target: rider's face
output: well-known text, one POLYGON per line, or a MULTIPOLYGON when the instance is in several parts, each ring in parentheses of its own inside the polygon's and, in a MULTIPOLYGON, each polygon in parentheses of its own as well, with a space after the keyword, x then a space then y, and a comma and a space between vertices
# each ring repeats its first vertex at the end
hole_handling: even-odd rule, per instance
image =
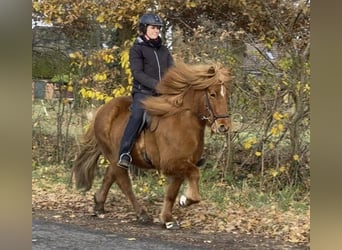
POLYGON ((160 26, 150 25, 147 26, 146 34, 149 39, 155 39, 159 36, 160 30, 160 26))

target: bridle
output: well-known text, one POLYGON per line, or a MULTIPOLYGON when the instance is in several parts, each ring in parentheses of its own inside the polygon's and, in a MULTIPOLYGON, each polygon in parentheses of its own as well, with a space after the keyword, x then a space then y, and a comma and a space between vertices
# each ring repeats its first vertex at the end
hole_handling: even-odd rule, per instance
POLYGON ((208 116, 204 115, 201 116, 201 120, 208 120, 211 126, 217 119, 222 118, 229 118, 229 114, 221 114, 219 115, 215 114, 215 113, 209 100, 208 91, 206 91, 205 94, 205 100, 206 100, 205 104, 206 112, 207 110, 209 114, 208 116), (212 116, 212 120, 211 118, 212 116))

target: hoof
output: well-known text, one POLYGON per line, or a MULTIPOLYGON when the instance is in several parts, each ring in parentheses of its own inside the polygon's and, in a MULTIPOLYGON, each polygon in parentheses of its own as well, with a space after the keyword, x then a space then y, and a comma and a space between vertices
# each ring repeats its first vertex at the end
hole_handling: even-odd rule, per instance
POLYGON ((170 221, 172 222, 166 222, 164 225, 164 227, 168 230, 176 230, 180 229, 180 228, 179 224, 175 221, 170 221))
POLYGON ((94 208, 94 211, 92 215, 91 216, 93 217, 104 218, 105 212, 104 210, 95 210, 94 208))
POLYGON ((96 198, 96 193, 95 195, 94 193, 93 198, 95 204, 93 209, 93 213, 92 216, 95 217, 103 217, 105 213, 104 207, 103 203, 99 203, 96 198))
POLYGON ((179 200, 179 204, 182 208, 183 207, 187 206, 187 199, 185 195, 181 195, 180 199, 179 200))

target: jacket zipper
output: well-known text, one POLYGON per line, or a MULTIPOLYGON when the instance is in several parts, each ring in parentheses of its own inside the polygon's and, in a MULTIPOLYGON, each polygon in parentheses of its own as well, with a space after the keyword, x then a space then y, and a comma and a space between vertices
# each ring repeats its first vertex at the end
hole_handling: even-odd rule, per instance
POLYGON ((157 61, 158 68, 159 78, 159 82, 161 79, 161 70, 159 61, 158 56, 155 50, 154 49, 154 53, 157 61))

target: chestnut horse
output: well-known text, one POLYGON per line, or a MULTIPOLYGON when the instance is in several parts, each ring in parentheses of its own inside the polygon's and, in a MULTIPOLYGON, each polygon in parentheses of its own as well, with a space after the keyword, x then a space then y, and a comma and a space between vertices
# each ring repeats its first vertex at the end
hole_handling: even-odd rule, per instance
MULTIPOLYGON (((166 229, 176 229, 180 226, 172 217, 172 209, 182 184, 186 180, 188 184, 185 194, 179 198, 179 205, 186 206, 199 202, 201 198, 199 191, 199 181, 200 175, 197 163, 200 159, 203 152, 205 127, 209 126, 213 133, 226 133, 231 125, 228 115, 228 85, 230 78, 230 70, 218 64, 212 65, 198 65, 178 64, 167 71, 163 78, 157 85, 157 90, 160 95, 147 98, 142 102, 150 119, 138 138, 132 151, 133 164, 138 167, 146 169, 156 169, 167 177, 167 184, 160 219, 166 229)), ((110 165, 107 169, 100 189, 94 195, 94 210, 95 216, 104 213, 104 206, 108 192, 114 181, 133 205, 139 222, 152 221, 144 207, 139 204, 133 191, 128 171, 117 166, 120 141, 130 113, 131 97, 119 97, 113 99, 99 108, 92 123, 83 137, 81 151, 74 162, 72 173, 75 178, 76 187, 87 190, 91 189, 97 166, 97 162, 101 153, 109 161, 110 165)))

